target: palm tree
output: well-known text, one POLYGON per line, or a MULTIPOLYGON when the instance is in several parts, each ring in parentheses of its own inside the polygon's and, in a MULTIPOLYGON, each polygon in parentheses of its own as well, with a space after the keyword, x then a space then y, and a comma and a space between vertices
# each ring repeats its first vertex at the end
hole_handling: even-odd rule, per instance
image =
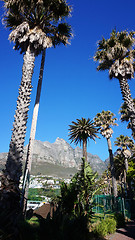
POLYGON ((43 51, 41 50, 64 43, 64 45, 68 44, 68 41, 72 34, 71 31, 71 27, 67 23, 63 21, 65 17, 70 15, 71 9, 68 5, 65 0, 51 0, 47 1, 43 0, 19 1, 11 0, 4 0, 7 13, 4 19, 5 25, 11 29, 12 31, 9 36, 9 39, 15 43, 14 50, 19 50, 24 54, 24 58, 22 78, 17 103, 17 107, 14 121, 12 134, 8 156, 6 164, 6 168, 3 172, 2 181, 2 189, 1 205, 6 208, 8 203, 10 209, 18 208, 20 209, 19 203, 20 195, 19 185, 20 177, 22 174, 22 164, 23 150, 26 131, 26 126, 27 122, 31 91, 31 81, 33 72, 35 57, 43 51), (7 196, 11 197, 14 201, 7 201, 8 197, 7 196))
POLYGON ((122 149, 117 149, 116 154, 114 157, 114 165, 116 174, 116 178, 119 182, 120 183, 122 196, 123 196, 123 177, 124 179, 124 184, 125 194, 127 190, 126 183, 125 167, 124 160, 124 156, 121 150, 122 149))
POLYGON ((78 143, 83 144, 83 156, 87 162, 87 142, 90 138, 91 139, 95 141, 95 138, 99 138, 96 134, 98 133, 98 129, 94 124, 94 123, 90 118, 86 119, 84 118, 80 118, 82 119, 77 119, 76 118, 77 122, 72 121, 72 125, 69 125, 69 140, 71 140, 71 144, 73 142, 77 145, 78 143))
MULTIPOLYGON (((125 122, 124 121, 128 122, 127 129, 131 129, 131 125, 129 112, 128 112, 126 103, 124 102, 121 106, 119 113, 121 114, 121 122, 125 122)), ((132 135, 135 140, 135 133, 133 132, 132 131, 132 135)), ((133 99, 134 105, 135 108, 135 99, 133 99)))
POLYGON ((125 162, 125 167, 127 173, 128 170, 128 158, 131 157, 131 150, 132 150, 134 146, 134 142, 133 141, 130 137, 122 135, 121 135, 115 139, 117 140, 115 142, 114 140, 115 146, 117 146, 121 149, 123 156, 124 154, 125 162))
POLYGON ((96 126, 100 128, 100 132, 104 138, 105 137, 107 140, 108 148, 110 161, 111 171, 112 180, 113 192, 114 196, 117 196, 117 187, 115 174, 114 161, 113 157, 111 141, 110 139, 112 136, 113 131, 111 127, 111 126, 115 126, 118 124, 114 122, 117 120, 114 116, 114 114, 110 111, 104 111, 104 109, 101 113, 97 113, 97 114, 94 119, 96 126))
POLYGON ((110 79, 114 78, 118 78, 120 86, 123 99, 127 107, 128 112, 131 124, 131 128, 134 133, 135 131, 135 109, 133 99, 130 92, 129 86, 127 80, 133 78, 134 78, 134 52, 135 54, 134 46, 135 40, 133 31, 130 32, 126 31, 117 32, 114 29, 110 35, 110 39, 108 39, 102 38, 102 40, 98 42, 98 46, 97 51, 94 57, 95 61, 98 61, 99 63, 97 70, 109 70, 109 75, 110 79))

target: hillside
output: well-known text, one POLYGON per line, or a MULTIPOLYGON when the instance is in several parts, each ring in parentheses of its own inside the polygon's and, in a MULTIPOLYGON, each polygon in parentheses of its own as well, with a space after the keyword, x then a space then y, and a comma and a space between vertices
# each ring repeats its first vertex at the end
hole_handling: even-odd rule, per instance
MULTIPOLYGON (((74 175, 75 171, 76 173, 81 163, 82 153, 82 149, 81 149, 77 146, 74 150, 65 140, 58 138, 57 138, 55 142, 53 143, 46 142, 42 142, 38 140, 35 140, 34 145, 33 159, 32 166, 32 174, 35 175, 40 174, 56 176, 62 177, 66 175, 68 177, 74 175)), ((100 175, 105 170, 106 166, 104 162, 96 155, 92 155, 91 153, 88 153, 88 161, 92 167, 93 171, 97 171, 100 175)), ((6 161, 7 153, 0 153, 0 169, 2 169, 6 161)), ((26 146, 24 150, 24 159, 23 163, 24 163, 26 158, 27 146, 26 146)))

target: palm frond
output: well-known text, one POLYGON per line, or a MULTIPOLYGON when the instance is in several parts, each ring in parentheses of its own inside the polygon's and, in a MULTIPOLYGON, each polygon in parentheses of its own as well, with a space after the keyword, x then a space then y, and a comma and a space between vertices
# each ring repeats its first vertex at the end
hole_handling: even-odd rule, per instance
POLYGON ((95 53, 94 60, 99 63, 97 70, 109 70, 110 79, 115 78, 120 78, 121 74, 129 79, 134 77, 134 64, 135 66, 134 60, 134 56, 135 32, 131 31, 131 32, 126 31, 116 32, 116 30, 113 30, 111 34, 109 39, 105 39, 104 36, 98 43, 97 52, 95 53), (122 71, 119 70, 123 69, 122 70, 122 71))

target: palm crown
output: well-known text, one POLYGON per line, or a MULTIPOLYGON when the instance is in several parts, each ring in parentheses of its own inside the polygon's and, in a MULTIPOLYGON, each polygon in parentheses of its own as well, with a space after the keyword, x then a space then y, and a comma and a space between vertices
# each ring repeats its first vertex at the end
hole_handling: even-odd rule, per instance
POLYGON ((116 32, 116 30, 113 30, 111 34, 109 39, 102 38, 102 40, 98 42, 98 46, 97 51, 94 57, 95 61, 99 61, 99 65, 96 70, 104 70, 109 69, 109 74, 110 78, 118 78, 118 79, 124 76, 129 79, 134 77, 134 57, 135 53, 134 46, 135 40, 134 36, 134 32, 132 31, 128 33, 127 31, 116 32))
POLYGON ((127 150, 128 148, 131 149, 134 147, 134 143, 132 139, 130 137, 122 135, 121 135, 115 139, 117 140, 113 142, 116 143, 114 144, 123 150, 127 150))
POLYGON ((79 143, 83 143, 83 155, 86 161, 87 161, 87 140, 91 139, 95 141, 95 138, 100 138, 96 135, 98 132, 98 128, 95 126, 93 121, 89 119, 81 118, 82 119, 77 119, 77 122, 72 121, 72 125, 69 125, 70 129, 69 127, 70 134, 69 132, 69 139, 77 145, 79 143))
POLYGON ((116 118, 115 118, 113 113, 112 112, 108 110, 109 111, 104 111, 104 109, 101 113, 97 113, 97 114, 94 119, 96 126, 100 128, 100 131, 103 136, 107 138, 110 138, 112 135, 113 131, 111 127, 109 126, 115 126, 118 124, 114 122, 118 119, 116 118))
POLYGON ((20 49, 21 53, 26 51, 29 45, 32 50, 38 54, 44 49, 52 46, 55 46, 61 43, 65 45, 69 43, 68 40, 72 36, 70 24, 69 26, 65 21, 64 23, 64 18, 70 16, 71 8, 67 4, 65 0, 47 0, 49 1, 43 0, 35 0, 17 1, 11 0, 13 1, 5 1, 5 6, 7 10, 7 14, 4 19, 6 26, 13 30, 8 38, 13 41, 14 41, 15 45, 15 49, 20 49))
POLYGON ((98 132, 98 130, 96 126, 94 126, 94 122, 88 118, 89 119, 82 118, 81 119, 77 119, 77 122, 72 121, 72 125, 69 125, 70 129, 69 127, 70 134, 69 135, 69 140, 70 138, 71 142, 75 142, 75 144, 81 143, 80 144, 81 146, 82 141, 85 140, 89 139, 89 138, 95 141, 95 138, 99 137, 96 135, 98 132))

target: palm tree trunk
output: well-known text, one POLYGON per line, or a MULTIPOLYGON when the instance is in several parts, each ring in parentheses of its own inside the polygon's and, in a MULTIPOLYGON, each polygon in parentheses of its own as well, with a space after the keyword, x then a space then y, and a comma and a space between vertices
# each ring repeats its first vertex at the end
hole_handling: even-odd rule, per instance
POLYGON ((119 177, 119 180, 121 188, 122 197, 124 197, 123 188, 122 176, 122 172, 119 177))
POLYGON ((126 173, 128 170, 128 160, 129 159, 125 158, 125 165, 126 173))
POLYGON ((87 162, 87 140, 83 140, 83 156, 87 162))
POLYGON ((122 77, 124 78, 120 78, 119 80, 122 96, 124 101, 127 106, 127 108, 130 118, 131 126, 131 130, 132 128, 133 133, 135 133, 135 111, 133 99, 131 96, 131 91, 130 93, 129 85, 126 78, 122 77))
POLYGON ((23 210, 24 214, 25 214, 27 206, 27 202, 29 186, 29 182, 31 170, 32 160, 33 149, 35 137, 37 122, 39 106, 41 91, 42 85, 43 73, 44 69, 45 57, 46 50, 43 50, 41 62, 40 72, 39 77, 37 89, 36 98, 33 112, 33 116, 32 120, 30 136, 29 141, 27 153, 27 156, 25 166, 24 176, 22 192, 21 204, 21 208, 23 208, 23 210))
POLYGON ((1 190, 2 188, 1 201, 2 205, 3 204, 2 208, 8 209, 12 211, 15 210, 20 209, 20 203, 19 205, 20 196, 20 192, 19 188, 20 178, 22 174, 22 168, 23 150, 25 138, 26 130, 26 126, 28 117, 28 113, 30 102, 30 97, 32 88, 31 81, 33 73, 35 57, 35 54, 31 51, 29 47, 24 55, 24 61, 22 71, 22 77, 21 84, 19 90, 19 95, 17 101, 17 106, 14 118, 13 128, 12 133, 8 156, 7 158, 5 171, 4 169, 3 171, 2 182, 1 190))
POLYGON ((117 196, 117 186, 115 174, 114 162, 112 150, 111 142, 110 138, 107 138, 108 149, 109 153, 110 162, 111 170, 112 183, 113 189, 113 194, 116 198, 117 196))
POLYGON ((124 176, 124 181, 125 193, 127 197, 128 186, 127 179, 128 163, 128 160, 125 156, 125 163, 124 176))
POLYGON ((127 182, 126 178, 127 178, 126 170, 124 168, 124 186, 125 192, 125 196, 127 196, 127 182))

